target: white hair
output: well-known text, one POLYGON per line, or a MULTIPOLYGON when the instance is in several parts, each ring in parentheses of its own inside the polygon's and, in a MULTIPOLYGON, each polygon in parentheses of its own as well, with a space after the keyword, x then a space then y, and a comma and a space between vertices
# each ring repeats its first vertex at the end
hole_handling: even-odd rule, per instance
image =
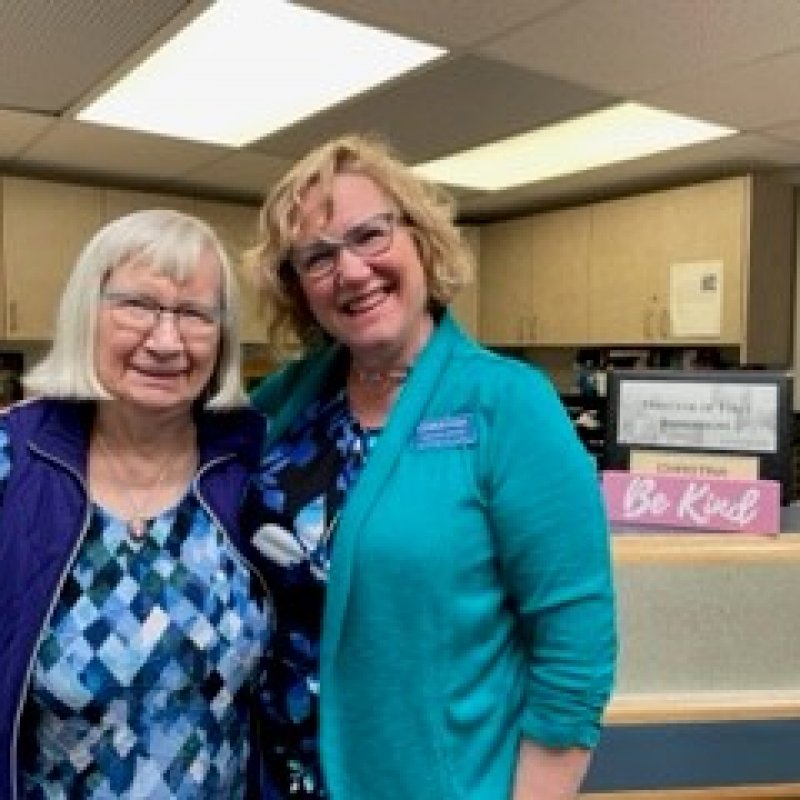
POLYGON ((115 269, 134 258, 146 264, 155 273, 181 281, 193 274, 203 253, 210 250, 219 264, 221 276, 221 333, 217 364, 203 398, 205 408, 216 409, 239 407, 248 403, 241 382, 241 361, 238 320, 238 289, 228 256, 218 237, 208 225, 195 217, 174 210, 155 209, 134 212, 108 223, 94 235, 81 252, 61 297, 52 345, 46 357, 22 379, 26 390, 37 395, 84 400, 106 400, 111 398, 96 375, 94 340, 101 295, 104 286, 115 269))

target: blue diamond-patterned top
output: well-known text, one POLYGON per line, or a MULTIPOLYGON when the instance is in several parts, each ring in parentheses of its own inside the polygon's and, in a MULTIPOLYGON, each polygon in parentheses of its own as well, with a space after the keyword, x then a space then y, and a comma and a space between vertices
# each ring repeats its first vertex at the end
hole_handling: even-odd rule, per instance
MULTIPOLYGON (((249 707, 262 670, 271 621, 264 591, 191 491, 175 506, 149 522, 147 533, 141 540, 131 540, 122 521, 93 504, 88 530, 66 579, 36 653, 22 722, 19 746, 22 765, 23 796, 28 800, 97 800, 245 798, 249 740, 249 707)), ((8 436, 0 429, 0 496, 10 468, 8 436)))
POLYGON ((254 544, 272 560, 265 575, 271 591, 279 623, 272 646, 275 656, 262 697, 265 726, 265 769, 270 786, 265 796, 269 800, 327 797, 320 769, 318 743, 319 651, 324 594, 337 519, 346 494, 358 478, 366 458, 378 439, 379 431, 362 429, 349 410, 344 389, 327 393, 311 403, 264 456, 259 474, 251 482, 244 505, 244 528, 255 531, 254 544))

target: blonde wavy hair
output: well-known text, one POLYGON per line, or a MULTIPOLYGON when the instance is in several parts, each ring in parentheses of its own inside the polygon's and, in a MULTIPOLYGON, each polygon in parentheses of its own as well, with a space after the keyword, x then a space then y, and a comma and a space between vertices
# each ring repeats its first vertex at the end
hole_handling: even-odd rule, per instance
POLYGON ((286 258, 297 236, 300 204, 309 188, 321 189, 328 214, 332 214, 332 185, 334 177, 341 174, 357 174, 370 178, 396 206, 408 224, 425 273, 430 307, 434 313, 445 308, 460 289, 471 281, 474 273, 473 257, 454 222, 455 207, 451 196, 440 187, 422 180, 397 158, 386 143, 378 138, 357 134, 349 134, 332 140, 316 148, 296 163, 268 194, 260 212, 258 244, 246 254, 247 265, 263 294, 264 305, 270 309, 269 339, 279 355, 308 351, 328 339, 309 308, 303 290, 286 258))

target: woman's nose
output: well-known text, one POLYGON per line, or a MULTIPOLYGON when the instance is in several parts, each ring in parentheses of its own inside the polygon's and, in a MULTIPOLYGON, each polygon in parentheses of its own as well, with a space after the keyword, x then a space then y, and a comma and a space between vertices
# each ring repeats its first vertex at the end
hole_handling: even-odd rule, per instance
POLYGON ((179 317, 176 313, 168 309, 161 309, 147 338, 147 342, 151 349, 156 349, 162 352, 175 352, 183 350, 184 344, 179 327, 179 317))
POLYGON ((371 276, 372 270, 369 260, 353 252, 346 247, 342 247, 338 254, 337 275, 340 282, 353 281, 362 280, 371 276))

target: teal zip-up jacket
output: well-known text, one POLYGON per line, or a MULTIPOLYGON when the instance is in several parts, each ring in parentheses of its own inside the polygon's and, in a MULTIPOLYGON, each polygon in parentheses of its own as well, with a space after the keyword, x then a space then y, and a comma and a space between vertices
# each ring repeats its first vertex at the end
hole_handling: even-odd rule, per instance
MULTIPOLYGON (((549 381, 530 366, 490 353, 465 336, 447 313, 415 363, 361 476, 348 496, 339 519, 328 584, 321 647, 320 746, 324 771, 333 800, 499 800, 510 797, 520 738, 525 737, 547 746, 594 746, 612 685, 616 651, 614 607, 607 527, 596 473, 549 381)), ((254 391, 253 402, 271 418, 269 439, 274 442, 316 394, 343 350, 334 345, 269 377, 254 391)))

